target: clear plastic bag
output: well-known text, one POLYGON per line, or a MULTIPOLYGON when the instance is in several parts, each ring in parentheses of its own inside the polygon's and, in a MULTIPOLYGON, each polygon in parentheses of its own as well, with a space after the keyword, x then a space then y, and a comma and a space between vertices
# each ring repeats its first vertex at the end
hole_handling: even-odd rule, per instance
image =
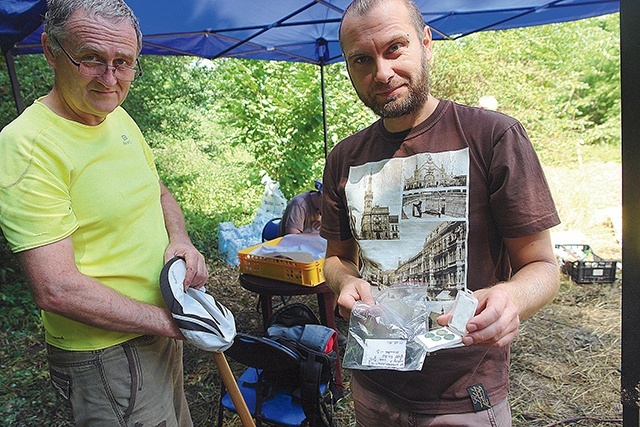
POLYGON ((440 349, 449 348, 453 348, 462 346, 462 338, 467 332, 466 325, 474 315, 478 305, 478 301, 472 291, 463 289, 458 291, 456 297, 452 310, 452 316, 448 325, 431 329, 427 334, 418 336, 418 340, 425 346, 428 352, 432 352, 440 349))
POLYGON ((357 302, 351 311, 348 340, 342 365, 347 368, 364 370, 385 369, 404 371, 421 370, 427 352, 424 346, 416 339, 427 332, 428 313, 426 302, 426 289, 421 286, 402 286, 396 285, 388 288, 375 297, 375 306, 357 302))

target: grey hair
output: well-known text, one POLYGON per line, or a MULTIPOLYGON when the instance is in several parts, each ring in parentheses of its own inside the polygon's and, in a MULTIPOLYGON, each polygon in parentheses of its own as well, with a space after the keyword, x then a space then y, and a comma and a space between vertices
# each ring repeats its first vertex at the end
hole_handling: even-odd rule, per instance
MULTIPOLYGON (((372 10, 372 9, 388 0, 354 0, 347 8, 344 13, 340 24, 339 33, 339 37, 341 46, 342 48, 342 39, 341 35, 342 27, 345 18, 352 15, 357 16, 361 16, 366 14, 372 10)), ((420 40, 423 39, 424 30, 426 26, 420 10, 413 0, 402 0, 409 11, 411 15, 411 20, 414 27, 420 40)))
MULTIPOLYGON (((59 40, 64 40, 67 36, 66 25, 68 20, 75 11, 82 8, 86 13, 92 16, 99 16, 109 20, 115 23, 119 23, 124 20, 128 20, 136 33, 138 50, 137 53, 140 53, 142 46, 142 35, 138 20, 129 6, 122 0, 47 0, 48 9, 45 15, 44 26, 44 32, 54 37, 59 40)), ((60 52, 58 44, 49 42, 49 48, 55 52, 60 52)))

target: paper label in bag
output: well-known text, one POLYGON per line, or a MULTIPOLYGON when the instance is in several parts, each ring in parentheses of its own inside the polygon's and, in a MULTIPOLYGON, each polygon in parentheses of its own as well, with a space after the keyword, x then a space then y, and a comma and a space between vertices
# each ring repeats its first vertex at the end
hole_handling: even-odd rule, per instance
POLYGON ((366 339, 362 361, 362 365, 383 368, 403 368, 405 363, 406 348, 407 340, 395 339, 366 339))

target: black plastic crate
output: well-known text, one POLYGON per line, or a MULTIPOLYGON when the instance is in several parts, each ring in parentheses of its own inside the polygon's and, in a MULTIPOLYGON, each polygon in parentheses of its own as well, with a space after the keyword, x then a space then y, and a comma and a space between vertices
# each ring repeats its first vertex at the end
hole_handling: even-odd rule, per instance
POLYGON ((580 284, 597 283, 613 283, 615 279, 617 261, 613 260, 604 260, 594 255, 592 260, 565 261, 565 271, 575 282, 580 284))
POLYGON ((617 261, 613 260, 606 260, 596 255, 587 244, 555 244, 555 251, 560 263, 563 268, 563 272, 570 276, 574 282, 582 284, 595 283, 613 283, 615 280, 617 261))

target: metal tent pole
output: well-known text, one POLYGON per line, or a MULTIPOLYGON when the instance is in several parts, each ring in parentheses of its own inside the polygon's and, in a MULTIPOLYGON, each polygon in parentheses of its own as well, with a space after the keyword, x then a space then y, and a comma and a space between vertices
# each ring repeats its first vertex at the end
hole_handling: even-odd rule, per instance
POLYGON ((325 159, 328 154, 327 126, 326 107, 325 87, 324 68, 324 63, 320 63, 321 80, 321 84, 322 106, 323 128, 324 148, 325 159))
POLYGON ((621 0, 620 27, 621 57, 622 142, 623 163, 622 167, 623 247, 622 326, 622 353, 621 400, 623 407, 623 426, 628 427, 638 427, 640 423, 639 411, 640 407, 640 242, 640 187, 635 185, 640 167, 640 99, 640 69, 638 65, 640 61, 640 31, 640 3, 635 0, 621 0))
POLYGON ((316 41, 316 56, 318 59, 318 63, 320 67, 321 81, 322 112, 323 122, 324 155, 326 160, 328 153, 328 143, 327 126, 325 82, 324 71, 324 67, 328 59, 330 58, 327 39, 319 38, 316 41))
POLYGON ((23 101, 20 94, 20 88, 19 84, 15 70, 15 63, 10 49, 4 55, 7 66, 11 84, 12 88, 13 95, 17 110, 19 116, 24 110, 24 106, 23 101))

